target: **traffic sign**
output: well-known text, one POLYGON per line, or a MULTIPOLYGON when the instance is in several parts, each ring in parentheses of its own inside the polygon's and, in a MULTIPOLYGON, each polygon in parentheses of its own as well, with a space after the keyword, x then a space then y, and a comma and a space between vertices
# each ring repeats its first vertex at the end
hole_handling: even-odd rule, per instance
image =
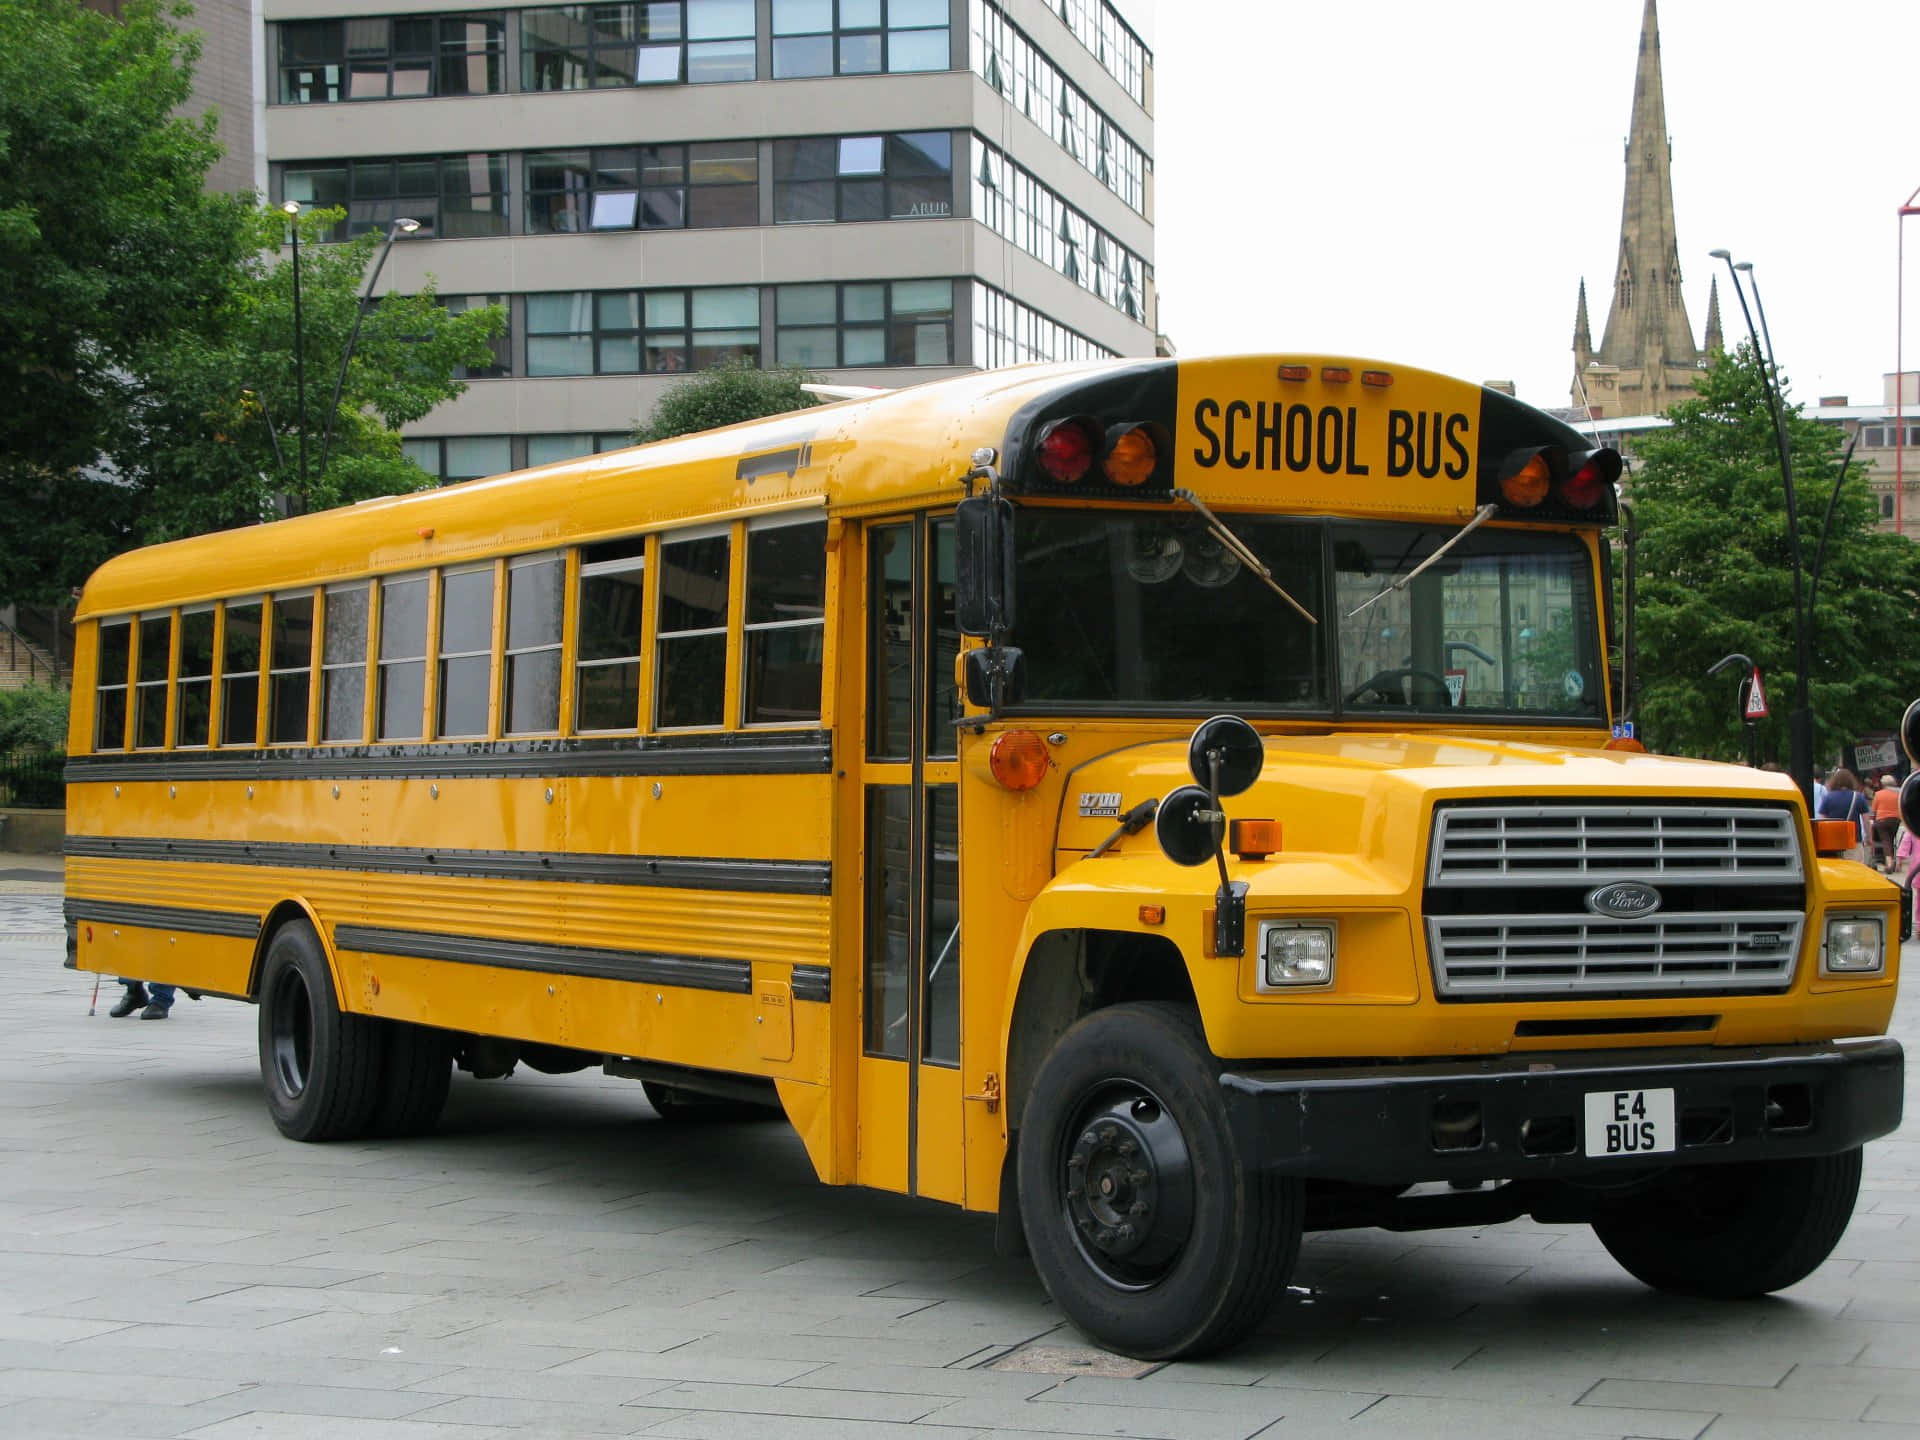
POLYGON ((1770 712, 1764 690, 1761 671, 1756 665, 1751 672, 1751 679, 1744 702, 1743 715, 1744 720, 1755 720, 1767 717, 1770 712))

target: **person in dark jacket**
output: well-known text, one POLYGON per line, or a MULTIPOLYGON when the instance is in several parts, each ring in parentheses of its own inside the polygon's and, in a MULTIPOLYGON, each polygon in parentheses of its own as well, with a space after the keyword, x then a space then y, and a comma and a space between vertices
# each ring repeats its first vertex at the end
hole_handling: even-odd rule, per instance
POLYGON ((1862 816, 1871 813, 1871 802, 1863 792, 1859 780, 1850 770, 1842 766, 1831 773, 1826 782, 1826 791, 1819 805, 1818 818, 1828 820, 1845 820, 1857 823, 1862 816))

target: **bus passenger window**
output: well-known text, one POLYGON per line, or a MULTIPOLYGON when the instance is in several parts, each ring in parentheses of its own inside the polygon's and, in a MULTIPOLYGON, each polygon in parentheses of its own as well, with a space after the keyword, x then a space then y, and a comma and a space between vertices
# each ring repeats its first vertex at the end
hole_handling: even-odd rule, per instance
POLYGON ((131 655, 131 626, 129 621, 100 622, 98 628, 95 750, 121 750, 125 748, 128 710, 128 672, 131 655))
POLYGON ((138 677, 135 688, 134 744, 138 749, 157 749, 165 745, 167 685, 173 620, 170 614, 142 617, 139 623, 138 677))
POLYGON ((379 635, 378 730, 379 739, 419 739, 423 734, 427 624, 427 583, 424 575, 382 581, 379 635))
POLYGON ((662 542, 655 725, 662 729, 721 725, 724 718, 730 537, 725 533, 662 542))
POLYGON ((214 609, 210 606, 182 610, 180 626, 180 651, 175 693, 175 748, 204 748, 210 743, 211 698, 214 661, 214 609))
POLYGON ((358 741, 364 737, 365 674, 369 615, 369 584, 363 583, 329 588, 326 593, 322 666, 322 739, 328 741, 358 741))
POLYGON ((576 684, 576 731, 637 730, 639 721, 644 582, 644 537, 584 547, 581 552, 576 684))
POLYGON ((258 707, 262 635, 262 603, 256 600, 225 605, 225 628, 221 675, 221 745, 252 745, 257 741, 258 707))
POLYGON ((558 555, 510 562, 508 569, 507 606, 502 709, 505 734, 544 733, 558 730, 564 576, 564 562, 558 555))
POLYGON ((314 598, 310 592, 274 596, 271 615, 269 695, 269 744, 302 744, 308 740, 308 708, 311 685, 314 598))
POLYGON ((493 620, 494 567, 490 564, 484 568, 451 573, 443 575, 439 631, 438 702, 437 736, 475 737, 487 735, 489 682, 493 620))
POLYGON ((955 602, 956 570, 954 521, 947 517, 931 520, 929 527, 932 552, 929 570, 928 603, 933 630, 929 638, 932 654, 928 675, 925 750, 929 757, 948 758, 957 756, 957 732, 955 723, 961 714, 955 682, 959 644, 955 602))
POLYGON ((826 522, 818 521, 751 529, 748 533, 745 624, 744 724, 786 724, 817 719, 820 714, 826 583, 826 522))

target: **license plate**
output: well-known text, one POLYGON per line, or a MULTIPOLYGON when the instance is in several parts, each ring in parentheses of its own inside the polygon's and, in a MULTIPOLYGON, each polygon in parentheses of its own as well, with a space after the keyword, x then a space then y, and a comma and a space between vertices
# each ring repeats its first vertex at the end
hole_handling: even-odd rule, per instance
POLYGON ((1673 1090, 1669 1088, 1588 1092, 1585 1096, 1585 1154, 1590 1157, 1620 1157, 1673 1152, 1677 1142, 1673 1090))

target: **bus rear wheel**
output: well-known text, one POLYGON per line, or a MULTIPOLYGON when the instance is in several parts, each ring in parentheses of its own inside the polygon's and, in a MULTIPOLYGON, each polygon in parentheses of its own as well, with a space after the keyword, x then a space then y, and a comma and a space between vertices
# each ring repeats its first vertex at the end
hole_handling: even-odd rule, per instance
POLYGON ((1218 1084, 1218 1067, 1190 1010, 1167 1004, 1124 1004, 1099 1011, 1072 1026, 1035 1074, 1019 1137, 1018 1180, 1023 1225, 1037 1271, 1068 1319, 1100 1345, 1141 1359, 1201 1355, 1229 1344, 1251 1331, 1270 1309, 1298 1257, 1304 1200, 1300 1181, 1251 1169, 1237 1152, 1218 1084))
POLYGON ((1690 1296, 1721 1299, 1752 1298, 1800 1282, 1828 1258, 1850 1222, 1861 1176, 1861 1151, 1857 1148, 1834 1155, 1702 1167, 1678 1171, 1593 1220, 1593 1229, 1609 1253, 1632 1275, 1653 1288, 1690 1296))
POLYGON ((376 1021, 340 1009, 322 946, 312 927, 303 921, 286 925, 272 937, 263 965, 259 995, 258 1038, 261 1069, 271 1117, 283 1136, 303 1142, 355 1138, 365 1132, 377 1101, 384 1038, 376 1021))

